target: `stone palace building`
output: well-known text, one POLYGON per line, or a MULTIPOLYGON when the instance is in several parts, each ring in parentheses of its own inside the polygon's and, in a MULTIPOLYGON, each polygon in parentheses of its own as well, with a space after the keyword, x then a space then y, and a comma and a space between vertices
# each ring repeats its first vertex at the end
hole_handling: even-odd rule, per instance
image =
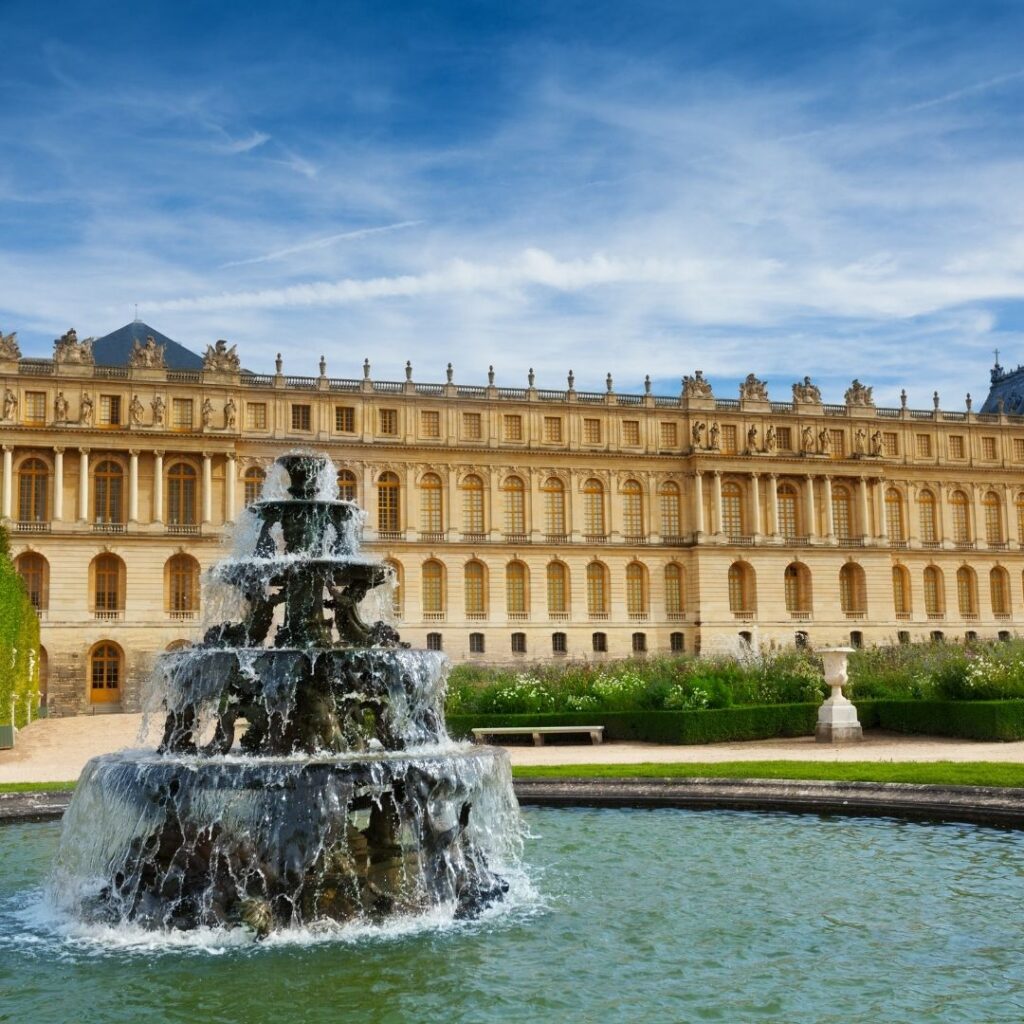
POLYGON ((738 397, 717 397, 699 370, 673 395, 619 394, 609 376, 604 393, 565 389, 517 388, 456 383, 450 366, 444 383, 420 383, 407 363, 404 381, 377 381, 367 361, 356 379, 308 376, 254 373, 243 370, 234 348, 220 341, 200 357, 137 321, 101 339, 80 341, 72 330, 56 342, 52 360, 21 358, 15 335, 0 336, 1 515, 11 536, 13 555, 41 617, 49 707, 56 715, 136 707, 156 654, 201 635, 201 572, 224 555, 224 532, 259 493, 274 457, 294 447, 326 451, 339 466, 338 492, 366 509, 365 546, 395 568, 394 615, 405 640, 446 651, 456 661, 508 662, 736 650, 751 644, 886 643, 1011 635, 1024 623, 1024 416, 1019 416, 1024 370, 992 370, 992 390, 981 412, 921 409, 876 407, 870 388, 854 380, 841 404, 827 404, 809 378, 795 384, 786 401, 773 401, 753 373, 740 384, 738 397))

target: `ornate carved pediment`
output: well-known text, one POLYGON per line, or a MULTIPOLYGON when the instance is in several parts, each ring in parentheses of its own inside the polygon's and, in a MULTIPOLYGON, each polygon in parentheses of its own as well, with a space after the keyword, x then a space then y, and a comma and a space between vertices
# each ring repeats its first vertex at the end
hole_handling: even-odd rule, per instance
POLYGON ((845 393, 845 402, 848 407, 874 407, 874 403, 872 395, 873 388, 865 386, 859 380, 854 379, 845 393))
POLYGON ((88 338, 79 342, 75 328, 70 328, 67 332, 54 342, 54 361, 57 363, 73 365, 94 365, 93 346, 93 338, 88 338))
POLYGON ((698 369, 693 376, 685 375, 682 380, 683 390, 683 394, 685 398, 711 399, 714 397, 711 384, 704 376, 703 371, 698 369))
POLYGON ((236 351, 236 345, 231 345, 230 349, 226 340, 220 339, 213 345, 208 345, 204 357, 203 370, 208 371, 237 373, 240 369, 240 359, 236 351))
POLYGON ((21 356, 20 348, 17 342, 16 331, 6 336, 0 330, 0 360, 18 360, 21 356))
POLYGON ((133 340, 133 345, 129 357, 129 366, 136 368, 165 368, 165 345, 158 345, 153 337, 149 335, 143 345, 137 340, 133 340))
POLYGON ((761 380, 754 374, 750 372, 739 387, 739 396, 741 400, 766 402, 769 400, 766 382, 761 380))
POLYGON ((805 376, 802 382, 797 382, 792 385, 793 399, 797 404, 821 404, 822 400, 820 388, 813 384, 809 376, 805 376))

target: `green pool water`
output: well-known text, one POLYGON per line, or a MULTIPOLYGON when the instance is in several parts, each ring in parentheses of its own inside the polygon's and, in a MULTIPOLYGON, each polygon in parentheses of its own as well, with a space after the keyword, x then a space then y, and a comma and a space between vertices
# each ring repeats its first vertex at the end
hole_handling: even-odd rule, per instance
POLYGON ((384 933, 366 931, 258 945, 213 935, 176 941, 70 928, 50 912, 41 894, 60 832, 56 823, 0 827, 0 1022, 128 1022, 396 1022, 680 1022, 721 1021, 839 1022, 1024 1021, 1024 835, 972 827, 725 812, 527 809, 529 881, 519 880, 509 908, 472 924, 426 920, 384 933))

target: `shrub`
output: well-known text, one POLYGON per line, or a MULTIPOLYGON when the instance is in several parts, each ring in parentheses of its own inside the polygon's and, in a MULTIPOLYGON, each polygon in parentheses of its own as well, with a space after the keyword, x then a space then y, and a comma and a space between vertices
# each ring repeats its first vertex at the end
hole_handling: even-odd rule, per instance
POLYGON ((0 725, 23 726, 38 707, 39 639, 38 619, 26 593, 23 581, 10 560, 7 534, 0 526, 0 725))

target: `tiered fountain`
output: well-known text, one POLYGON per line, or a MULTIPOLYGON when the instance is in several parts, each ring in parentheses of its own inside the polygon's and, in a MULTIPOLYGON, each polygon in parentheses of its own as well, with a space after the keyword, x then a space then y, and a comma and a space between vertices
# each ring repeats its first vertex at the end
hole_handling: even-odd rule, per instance
POLYGON ((211 574, 240 604, 234 620, 210 627, 199 645, 164 655, 157 675, 165 730, 158 752, 135 751, 93 758, 84 771, 66 816, 53 891, 59 902, 83 919, 177 929, 247 925, 260 937, 273 930, 355 919, 374 920, 446 906, 456 916, 470 916, 507 891, 502 872, 516 857, 520 828, 507 757, 496 748, 453 746, 444 728, 445 658, 438 652, 410 650, 386 622, 364 623, 359 607, 370 592, 388 582, 388 569, 357 554, 361 514, 354 504, 330 498, 334 468, 324 456, 290 455, 277 460, 290 479, 287 496, 253 505, 249 551, 218 564, 211 574))

